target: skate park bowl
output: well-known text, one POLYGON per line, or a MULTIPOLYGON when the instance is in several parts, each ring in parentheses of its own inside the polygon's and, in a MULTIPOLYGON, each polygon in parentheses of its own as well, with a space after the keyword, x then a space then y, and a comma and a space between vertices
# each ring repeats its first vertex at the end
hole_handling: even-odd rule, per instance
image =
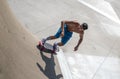
MULTIPOLYGON (((61 47, 61 50, 57 56, 57 58, 61 71, 63 74, 63 79, 119 79, 120 77, 120 25, 120 19, 119 21, 120 15, 120 1, 118 0, 51 0, 53 1, 47 0, 7 0, 8 4, 9 4, 10 8, 14 14, 24 27, 28 30, 40 40, 56 33, 60 26, 62 20, 69 20, 69 21, 73 20, 79 22, 80 24, 84 22, 88 23, 88 30, 85 31, 83 41, 79 47, 78 51, 74 51, 74 48, 77 44, 79 39, 79 35, 75 33, 73 35, 69 42, 65 45, 66 46, 61 47), (61 62, 65 62, 64 64, 61 62)), ((60 40, 61 39, 56 39, 58 40, 47 41, 52 44, 55 42, 59 42, 60 40)))

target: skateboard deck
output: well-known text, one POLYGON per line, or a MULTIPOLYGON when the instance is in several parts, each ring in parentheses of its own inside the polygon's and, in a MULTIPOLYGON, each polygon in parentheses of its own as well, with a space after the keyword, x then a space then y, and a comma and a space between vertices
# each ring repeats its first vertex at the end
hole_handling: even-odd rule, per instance
MULTIPOLYGON (((54 51, 53 50, 53 45, 49 44, 50 43, 45 43, 44 46, 42 45, 41 41, 39 41, 39 45, 37 46, 39 46, 41 51, 50 52, 48 53, 58 54, 54 51)), ((59 51, 58 49, 57 52, 59 51)))

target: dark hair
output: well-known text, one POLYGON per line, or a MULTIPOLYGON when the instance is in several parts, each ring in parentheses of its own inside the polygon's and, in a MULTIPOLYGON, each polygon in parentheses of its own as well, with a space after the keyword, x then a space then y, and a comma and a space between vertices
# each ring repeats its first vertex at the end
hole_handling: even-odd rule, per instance
POLYGON ((84 30, 87 30, 88 28, 88 24, 87 23, 83 23, 82 26, 84 30))

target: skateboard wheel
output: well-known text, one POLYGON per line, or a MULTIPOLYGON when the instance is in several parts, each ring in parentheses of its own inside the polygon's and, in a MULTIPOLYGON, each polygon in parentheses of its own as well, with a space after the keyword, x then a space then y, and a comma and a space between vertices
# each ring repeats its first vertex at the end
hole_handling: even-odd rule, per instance
POLYGON ((39 46, 43 45, 42 44, 39 40, 39 46))

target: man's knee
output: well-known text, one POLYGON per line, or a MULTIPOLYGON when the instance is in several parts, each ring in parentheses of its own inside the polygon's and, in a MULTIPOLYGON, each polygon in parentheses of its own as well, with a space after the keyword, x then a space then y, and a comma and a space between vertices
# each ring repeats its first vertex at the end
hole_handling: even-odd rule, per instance
POLYGON ((58 39, 54 36, 50 36, 51 39, 58 39))

